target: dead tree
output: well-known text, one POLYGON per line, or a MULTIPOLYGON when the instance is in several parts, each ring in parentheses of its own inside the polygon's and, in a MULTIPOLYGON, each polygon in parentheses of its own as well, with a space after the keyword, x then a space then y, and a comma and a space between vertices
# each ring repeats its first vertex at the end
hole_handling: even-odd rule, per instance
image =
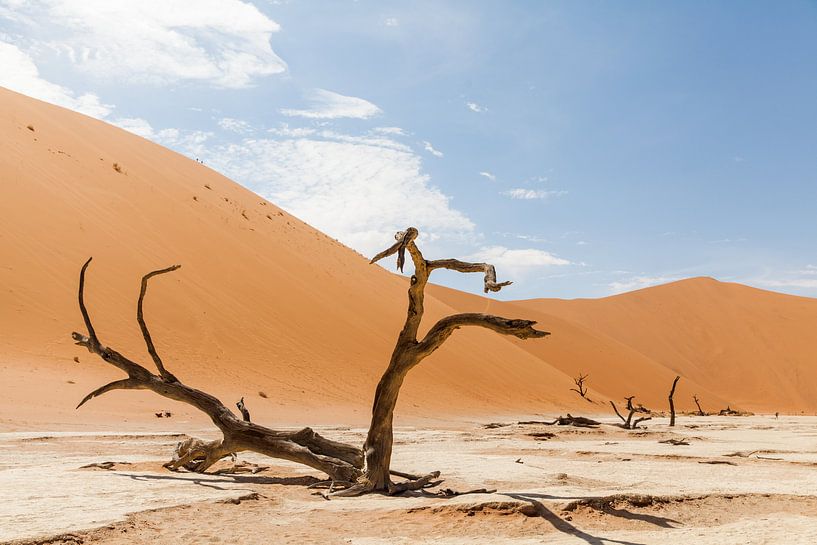
POLYGON ((621 414, 614 403, 611 399, 610 403, 615 413, 622 421, 621 427, 625 429, 636 429, 641 422, 651 420, 651 417, 642 417, 638 418, 633 421, 633 416, 636 412, 640 412, 638 408, 634 406, 632 401, 635 396, 630 396, 625 398, 627 402, 626 407, 629 412, 626 420, 621 414))
POLYGON ((707 414, 702 409, 699 402, 699 397, 698 399, 697 395, 693 395, 693 399, 698 409, 697 415, 700 416, 706 416, 707 414))
POLYGON ((668 396, 669 405, 670 409, 670 421, 669 426, 674 428, 675 424, 675 417, 676 417, 673 397, 675 392, 676 386, 681 376, 676 376, 672 384, 671 390, 668 396))
POLYGON ((374 263, 386 257, 397 254, 397 267, 402 273, 406 250, 410 254, 415 268, 409 284, 407 317, 399 335, 388 366, 377 386, 373 402, 371 425, 363 448, 365 456, 364 473, 354 486, 336 494, 348 496, 362 494, 372 491, 385 491, 391 494, 424 488, 437 479, 439 472, 395 484, 390 481, 390 465, 393 443, 393 415, 401 386, 408 372, 436 350, 459 328, 470 326, 483 327, 504 335, 512 335, 521 339, 544 337, 550 333, 534 329, 535 321, 516 319, 510 319, 478 313, 463 313, 444 317, 432 326, 424 337, 418 340, 418 332, 424 312, 424 291, 431 273, 438 269, 447 269, 465 273, 472 272, 484 272, 484 292, 498 291, 512 282, 497 283, 494 266, 486 263, 468 263, 454 259, 426 260, 414 242, 419 233, 416 228, 410 227, 405 231, 395 234, 396 243, 370 260, 374 263))
POLYGON ((174 460, 164 465, 172 470, 182 467, 198 472, 203 472, 224 457, 243 451, 250 451, 303 464, 324 472, 334 481, 352 482, 360 476, 364 458, 359 448, 326 439, 308 428, 293 432, 277 431, 238 418, 214 396, 183 384, 172 374, 166 370, 155 348, 143 316, 143 305, 149 279, 155 276, 177 270, 178 265, 148 273, 142 279, 140 294, 137 305, 137 319, 149 352, 159 372, 155 374, 111 348, 101 343, 93 326, 84 301, 85 274, 91 259, 82 266, 79 279, 78 302, 88 335, 73 332, 72 336, 76 343, 127 374, 128 378, 109 383, 88 394, 78 405, 77 409, 93 398, 117 389, 145 389, 167 398, 188 404, 207 414, 223 435, 222 439, 209 442, 193 439, 178 444, 174 460))
POLYGON ((251 421, 249 412, 244 402, 244 398, 242 397, 236 405, 241 414, 244 421, 249 422, 251 421))
POLYGON ((584 384, 585 380, 589 377, 589 374, 585 375, 580 374, 573 379, 575 384, 576 384, 577 388, 571 388, 570 391, 576 391, 581 397, 586 399, 590 401, 586 396, 588 388, 584 384))
POLYGON ((578 416, 574 417, 568 412, 566 417, 560 416, 553 421, 521 421, 517 423, 520 425, 527 425, 534 424, 551 425, 568 426, 594 428, 602 424, 597 421, 584 417, 578 416))

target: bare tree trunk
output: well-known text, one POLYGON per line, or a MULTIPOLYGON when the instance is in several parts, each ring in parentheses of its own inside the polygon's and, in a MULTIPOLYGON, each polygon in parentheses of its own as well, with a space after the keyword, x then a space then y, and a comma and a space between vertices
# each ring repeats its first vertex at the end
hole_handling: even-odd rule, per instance
POLYGON ((344 496, 357 495, 376 490, 382 490, 392 494, 428 486, 440 475, 438 471, 422 477, 395 484, 390 480, 390 466, 393 443, 393 417, 401 386, 408 372, 442 345, 456 329, 466 326, 476 326, 490 329, 501 334, 512 335, 522 339, 544 337, 549 333, 533 329, 534 321, 509 319, 477 313, 466 313, 449 316, 441 319, 431 328, 422 340, 416 339, 424 311, 424 291, 430 275, 434 270, 442 268, 463 272, 484 272, 484 291, 498 291, 511 282, 496 283, 496 271, 492 265, 483 263, 468 263, 452 259, 426 261, 414 242, 418 234, 417 229, 411 227, 395 235, 396 243, 373 258, 371 263, 397 253, 397 268, 402 271, 407 249, 414 264, 415 271, 411 278, 408 293, 408 306, 406 320, 398 338, 388 366, 377 387, 373 403, 372 418, 364 448, 365 462, 364 473, 353 487, 335 494, 344 496))
POLYGON ((670 410, 670 421, 669 426, 674 428, 675 424, 675 417, 676 417, 673 397, 675 392, 676 386, 681 376, 676 376, 672 384, 672 387, 668 397, 669 404, 670 410))
POLYGON ((706 416, 706 413, 703 411, 699 402, 699 397, 698 399, 697 395, 693 395, 693 398, 696 405, 698 409, 698 416, 706 416))
POLYGON ((144 320, 142 308, 148 280, 154 276, 174 271, 180 267, 175 266, 149 273, 143 277, 140 295, 137 306, 137 318, 150 354, 160 373, 156 375, 99 341, 84 302, 85 275, 91 259, 83 265, 80 274, 78 296, 79 307, 88 333, 87 337, 75 331, 72 336, 78 346, 82 346, 127 374, 128 378, 109 383, 88 394, 79 404, 77 409, 93 398, 116 389, 143 389, 150 390, 164 397, 188 404, 207 414, 223 434, 223 439, 206 443, 195 439, 178 446, 174 460, 165 465, 173 470, 183 466, 202 473, 223 457, 242 451, 250 451, 303 464, 325 472, 332 480, 348 482, 356 480, 361 474, 363 456, 359 448, 326 439, 308 428, 293 432, 277 431, 249 422, 248 413, 245 422, 239 419, 215 397, 205 392, 186 386, 165 369, 157 353, 144 320))

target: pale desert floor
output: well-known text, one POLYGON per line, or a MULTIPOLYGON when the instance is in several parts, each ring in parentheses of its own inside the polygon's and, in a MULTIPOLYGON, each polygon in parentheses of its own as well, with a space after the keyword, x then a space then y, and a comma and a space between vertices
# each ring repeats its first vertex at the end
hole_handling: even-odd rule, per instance
MULTIPOLYGON (((353 544, 404 543, 464 544, 469 543, 648 544, 681 543, 712 544, 817 543, 817 417, 681 417, 672 432, 663 418, 648 423, 648 430, 628 431, 605 425, 598 429, 516 424, 487 429, 480 423, 464 423, 455 429, 397 428, 393 468, 418 473, 439 469, 446 480, 440 487, 462 491, 480 488, 496 489, 496 493, 464 495, 446 499, 418 494, 408 497, 371 496, 326 500, 305 487, 319 475, 301 466, 249 454, 238 458, 270 467, 256 475, 200 475, 170 472, 162 469, 180 435, 135 433, 23 432, 0 434, 0 539, 14 543, 240 543, 244 544, 291 543, 353 544), (85 464, 108 461, 119 462, 112 470, 79 468, 85 464), (618 499, 577 506, 570 502, 622 494, 618 499), (688 438, 689 447, 658 443, 667 438, 688 438), (544 432, 556 433, 550 438, 529 435, 544 432)), ((322 435, 362 444, 364 430, 321 427, 322 435)), ((186 428, 185 432, 202 438, 216 435, 186 428)))

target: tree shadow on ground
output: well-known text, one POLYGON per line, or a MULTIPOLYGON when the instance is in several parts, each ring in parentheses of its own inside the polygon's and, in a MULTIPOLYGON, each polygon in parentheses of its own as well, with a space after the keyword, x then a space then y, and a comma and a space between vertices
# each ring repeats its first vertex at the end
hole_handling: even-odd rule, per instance
POLYGON ((184 473, 180 475, 167 475, 126 473, 122 472, 114 472, 115 475, 124 476, 138 481, 157 480, 173 480, 187 482, 206 487, 221 490, 237 490, 216 485, 232 483, 270 485, 301 486, 308 486, 321 480, 312 476, 282 477, 251 475, 208 475, 192 473, 184 473))
POLYGON ((540 494, 512 493, 504 493, 504 495, 520 501, 528 502, 534 508, 537 515, 547 521, 557 530, 563 533, 574 536, 584 541, 590 545, 604 545, 607 543, 613 543, 623 545, 646 545, 641 543, 619 540, 592 535, 578 528, 549 509, 540 501, 535 498, 543 498, 548 496, 540 494))

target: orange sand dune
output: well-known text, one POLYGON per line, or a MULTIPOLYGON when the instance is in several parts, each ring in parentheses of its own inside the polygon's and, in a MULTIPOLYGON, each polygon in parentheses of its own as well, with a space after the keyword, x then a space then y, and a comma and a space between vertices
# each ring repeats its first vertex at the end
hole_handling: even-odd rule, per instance
MULTIPOLYGON (((405 315, 405 281, 199 163, 105 123, 0 89, 0 332, 0 427, 115 425, 125 420, 134 425, 153 425, 153 410, 170 409, 180 417, 205 422, 195 411, 146 392, 112 392, 74 412, 73 407, 86 392, 122 374, 72 344, 69 332, 83 328, 75 300, 78 269, 87 256, 95 256, 88 277, 87 303, 102 341, 147 364, 148 358, 134 318, 140 275, 179 262, 181 270, 153 281, 146 304, 147 321, 167 366, 187 384, 205 389, 229 401, 245 396, 251 411, 264 421, 366 423, 374 387, 386 364, 405 315)), ((408 376, 398 414, 416 418, 562 411, 607 412, 602 402, 634 393, 648 406, 663 407, 668 386, 676 370, 686 377, 679 395, 694 391, 714 405, 730 403, 754 409, 816 410, 814 383, 815 340, 799 333, 816 324, 817 301, 711 282, 699 297, 699 281, 597 301, 546 301, 501 302, 434 286, 427 297, 427 323, 447 313, 476 309, 536 319, 554 335, 544 340, 521 342, 481 330, 463 330, 408 376), (568 390, 577 371, 591 372, 593 406, 568 390), (661 306, 677 300, 676 316, 664 316, 661 306)))
MULTIPOLYGON (((813 412, 817 410, 817 299, 780 294, 733 283, 720 282, 711 278, 694 278, 598 300, 565 300, 545 299, 517 302, 518 307, 556 315, 627 345, 659 364, 718 393, 733 404, 751 410, 766 411, 813 412)), ((709 410, 716 408, 710 401, 709 410)))

